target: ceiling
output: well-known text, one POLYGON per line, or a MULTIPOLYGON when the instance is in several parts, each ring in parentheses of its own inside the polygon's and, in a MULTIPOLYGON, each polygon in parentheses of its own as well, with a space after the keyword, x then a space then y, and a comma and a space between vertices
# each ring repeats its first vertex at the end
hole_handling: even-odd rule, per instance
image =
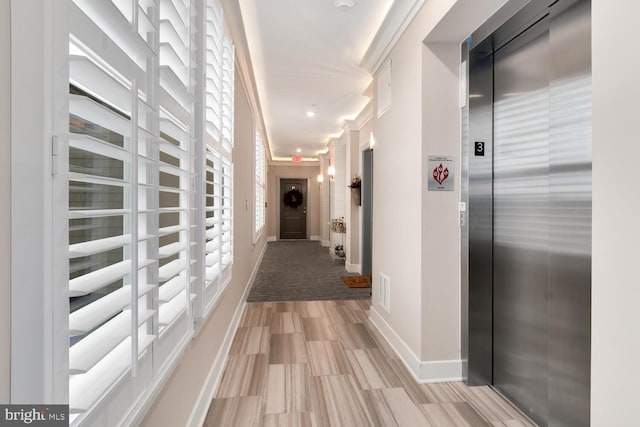
POLYGON ((240 8, 271 153, 274 160, 299 155, 305 158, 315 157, 323 149, 330 138, 341 134, 343 120, 354 120, 369 100, 363 94, 371 81, 371 75, 359 64, 394 0, 358 0, 353 8, 338 9, 331 0, 240 0, 240 8), (308 111, 313 111, 316 116, 308 117, 308 111))

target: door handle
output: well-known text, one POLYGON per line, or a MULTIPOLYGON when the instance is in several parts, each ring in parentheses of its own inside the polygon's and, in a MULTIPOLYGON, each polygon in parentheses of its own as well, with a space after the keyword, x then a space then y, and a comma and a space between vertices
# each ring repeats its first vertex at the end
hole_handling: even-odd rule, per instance
POLYGON ((306 206, 303 210, 303 214, 306 214, 306 206))

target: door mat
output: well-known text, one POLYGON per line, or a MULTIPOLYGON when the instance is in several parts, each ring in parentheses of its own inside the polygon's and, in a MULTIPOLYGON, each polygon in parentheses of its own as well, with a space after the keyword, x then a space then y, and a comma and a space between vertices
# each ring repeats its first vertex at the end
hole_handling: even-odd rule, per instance
POLYGON ((351 288, 367 288, 371 287, 371 280, 369 276, 342 276, 341 278, 346 285, 351 288))

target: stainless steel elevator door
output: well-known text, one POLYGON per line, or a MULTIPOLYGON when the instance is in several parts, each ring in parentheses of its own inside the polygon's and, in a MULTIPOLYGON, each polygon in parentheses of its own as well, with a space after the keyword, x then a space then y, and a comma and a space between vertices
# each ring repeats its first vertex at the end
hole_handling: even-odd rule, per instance
POLYGON ((547 16, 494 54, 493 96, 493 384, 543 426, 589 426, 590 372, 591 218, 591 112, 590 1, 565 1, 551 8, 547 16))
POLYGON ((549 256, 549 43, 548 20, 543 20, 494 55, 494 97, 493 118, 494 140, 493 226, 494 310, 493 376, 494 386, 527 411, 532 418, 543 425, 547 421, 547 369, 547 316, 549 256))

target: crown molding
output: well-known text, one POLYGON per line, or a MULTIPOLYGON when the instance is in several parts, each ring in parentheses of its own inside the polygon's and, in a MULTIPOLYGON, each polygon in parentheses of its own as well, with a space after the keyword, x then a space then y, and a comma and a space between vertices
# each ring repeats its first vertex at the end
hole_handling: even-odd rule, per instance
POLYGON ((396 0, 385 17, 382 24, 374 37, 359 66, 366 68, 372 75, 376 73, 383 61, 421 8, 424 4, 426 0, 396 0))
POLYGON ((359 130, 370 121, 373 117, 373 104, 370 100, 361 111, 355 120, 357 125, 357 129, 359 130))
POLYGON ((373 118, 373 112, 372 103, 370 100, 363 108, 358 115, 355 120, 345 120, 342 122, 343 136, 344 132, 353 131, 358 131, 373 118))
POLYGON ((312 161, 308 161, 294 162, 290 160, 271 160, 268 162, 269 166, 276 166, 299 167, 319 167, 321 162, 317 159, 312 161))
POLYGON ((356 120, 345 120, 342 122, 342 126, 341 126, 344 132, 355 130, 357 130, 357 124, 356 120))

